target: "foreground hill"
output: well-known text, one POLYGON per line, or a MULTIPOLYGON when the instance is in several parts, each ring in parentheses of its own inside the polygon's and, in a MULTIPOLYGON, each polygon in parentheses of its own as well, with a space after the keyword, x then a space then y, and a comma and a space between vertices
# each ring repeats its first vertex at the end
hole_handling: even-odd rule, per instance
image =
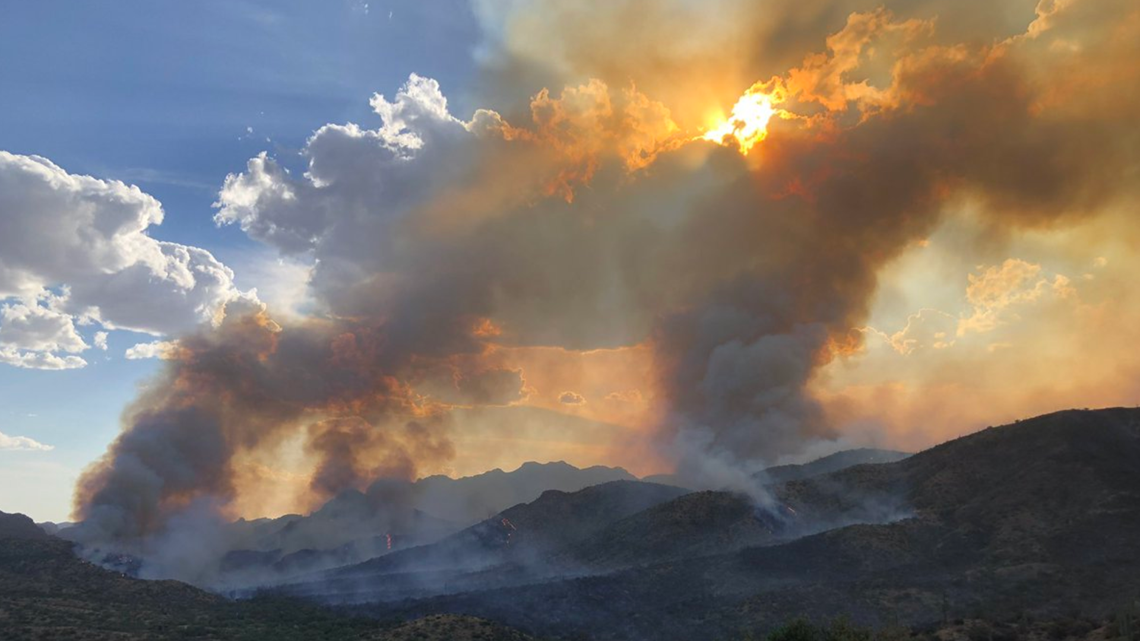
POLYGON ((377 641, 491 639, 522 641, 530 637, 496 624, 470 617, 439 617, 396 624, 342 615, 293 600, 260 598, 237 603, 175 581, 142 581, 83 562, 72 553, 72 544, 47 535, 24 516, 0 513, 0 638, 5 640, 38 639, 120 640, 181 639, 331 639, 357 639, 377 641))
MULTIPOLYGON (((381 616, 450 612, 477 614, 541 634, 560 635, 587 634, 596 639, 680 639, 730 637, 743 629, 769 628, 795 615, 823 618, 844 614, 864 623, 932 624, 948 618, 1054 617, 1076 612, 1104 618, 1140 589, 1140 409, 1061 412, 973 434, 892 463, 862 465, 773 487, 777 501, 797 514, 789 523, 815 525, 852 518, 856 523, 765 546, 700 557, 687 555, 614 573, 439 596, 408 603, 364 606, 359 611, 381 616)), ((738 516, 694 530, 707 531, 709 539, 726 536, 722 529, 742 521, 723 495, 705 493, 679 499, 726 506, 724 512, 738 516)), ((639 537, 630 535, 622 545, 633 549, 639 537)), ((690 549, 716 549, 694 541, 690 549)))

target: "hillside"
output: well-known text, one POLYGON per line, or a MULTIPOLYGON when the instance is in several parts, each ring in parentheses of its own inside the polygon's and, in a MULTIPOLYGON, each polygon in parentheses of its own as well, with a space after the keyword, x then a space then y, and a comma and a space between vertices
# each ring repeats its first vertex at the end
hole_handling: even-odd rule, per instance
POLYGON ((633 481, 638 479, 624 469, 598 466, 579 469, 562 461, 546 463, 527 462, 509 473, 498 469, 477 475, 455 479, 444 476, 428 477, 415 482, 416 506, 425 512, 464 524, 486 519, 514 505, 534 501, 544 492, 550 490, 573 492, 592 486, 618 480, 633 481))
POLYGON ((22 514, 10 514, 0 511, 0 540, 46 540, 51 537, 28 517, 22 514))
MULTIPOLYGON (((701 638, 742 638, 744 631, 767 631, 799 615, 823 622, 841 614, 862 625, 904 624, 925 629, 944 628, 948 639, 1013 628, 987 624, 949 625, 948 620, 1079 621, 1081 630, 1113 616, 1140 588, 1140 409, 1060 412, 978 432, 895 462, 862 464, 769 486, 772 494, 762 508, 739 494, 696 491, 642 482, 615 481, 572 492, 550 491, 432 544, 401 549, 366 562, 318 574, 247 601, 231 602, 175 582, 142 582, 77 561, 67 545, 17 517, 0 518, 0 532, 14 533, 0 544, 0 623, 29 637, 48 621, 52 630, 90 630, 93 638, 163 638, 174 633, 231 638, 305 638, 298 631, 327 638, 488 638, 492 624, 462 617, 480 617, 545 637, 668 641, 701 638), (288 599, 291 595, 340 605, 344 617, 288 599), (414 621, 398 628, 387 621, 414 621)), ((1041 627, 1052 635, 1070 624, 1041 627)))
POLYGON ((771 542, 782 535, 780 522, 775 518, 758 518, 758 510, 747 497, 731 493, 706 491, 688 494, 630 516, 615 523, 563 551, 558 558, 565 564, 577 563, 595 569, 618 568, 687 557, 703 556, 771 542))
MULTIPOLYGON (((902 451, 868 448, 844 450, 799 464, 790 464, 767 467, 754 475, 757 480, 765 484, 776 484, 794 480, 798 480, 833 472, 852 466, 865 464, 895 462, 911 455, 902 451)), ((674 474, 654 474, 642 478, 643 481, 683 487, 689 485, 685 480, 674 474)))
POLYGON ((402 547, 424 544, 488 518, 513 505, 532 501, 548 490, 570 492, 609 481, 634 479, 626 470, 598 466, 580 469, 561 461, 544 464, 529 462, 510 472, 495 469, 482 474, 454 479, 444 476, 432 476, 413 482, 389 479, 377 480, 364 491, 348 490, 335 496, 310 515, 285 517, 260 526, 259 536, 249 541, 248 548, 261 551, 278 550, 284 555, 303 550, 332 550, 350 544, 367 549, 366 541, 391 534, 399 539, 402 547))
MULTIPOLYGON (((635 478, 623 469, 598 466, 580 469, 561 461, 549 463, 529 462, 512 471, 493 470, 483 474, 455 479, 441 476, 428 477, 415 482, 392 479, 378 479, 364 491, 349 489, 335 496, 309 515, 292 514, 271 519, 237 520, 211 535, 223 542, 212 547, 217 550, 190 567, 162 565, 154 559, 134 559, 117 569, 144 576, 179 579, 214 590, 242 590, 251 586, 276 584, 304 574, 361 562, 396 551, 427 545, 482 521, 511 506, 535 500, 546 490, 569 492, 615 480, 631 480, 635 478)), ((121 557, 117 542, 100 540, 100 533, 80 523, 59 531, 59 536, 112 556, 121 557)))
POLYGON ((775 466, 767 468, 762 472, 766 482, 775 484, 804 479, 834 472, 857 465, 895 462, 907 458, 910 454, 902 451, 867 448, 859 448, 840 451, 806 463, 775 466))
POLYGON ((383 622, 340 614, 294 600, 264 597, 246 601, 231 601, 178 582, 137 580, 81 561, 72 552, 72 544, 47 535, 35 525, 30 531, 27 516, 0 513, 0 637, 6 641, 28 639, 130 640, 173 639, 293 639, 366 640, 379 641, 493 639, 520 641, 531 638, 497 624, 469 617, 433 617, 423 621, 383 622))
POLYGON ((568 571, 551 562, 556 551, 593 535, 614 522, 681 495, 687 491, 675 487, 632 481, 613 481, 574 492, 548 491, 532 502, 514 506, 491 518, 433 544, 394 552, 365 562, 309 577, 284 589, 287 593, 319 597, 338 602, 408 596, 407 585, 419 593, 457 590, 462 586, 515 583, 568 571), (482 574, 488 567, 497 569, 482 574))
MULTIPOLYGON (((688 556, 608 574, 434 597, 411 603, 361 607, 360 611, 376 615, 460 612, 485 616, 547 635, 591 634, 598 639, 684 639, 729 636, 742 629, 770 627, 798 614, 821 619, 843 613, 860 622, 882 624, 894 621, 924 625, 950 618, 1053 617, 1078 612, 1103 619, 1140 588, 1140 454, 1140 409, 1060 412, 973 434, 892 463, 861 465, 821 476, 785 483, 774 488, 778 500, 796 511, 801 521, 818 523, 864 517, 870 521, 837 527, 785 542, 697 558, 688 556)), ((706 503, 694 512, 733 502, 716 493, 701 493, 680 499, 706 503)), ((726 534, 712 528, 681 528, 688 536, 700 529, 710 542, 726 534)), ((629 536, 623 545, 632 550, 639 537, 629 536)), ((728 518, 720 525, 729 529, 739 519, 728 518)))

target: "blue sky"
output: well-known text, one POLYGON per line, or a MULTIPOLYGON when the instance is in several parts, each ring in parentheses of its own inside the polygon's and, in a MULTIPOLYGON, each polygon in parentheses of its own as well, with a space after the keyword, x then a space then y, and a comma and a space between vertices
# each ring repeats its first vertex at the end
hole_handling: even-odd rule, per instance
MULTIPOLYGON (((412 71, 439 79, 459 115, 472 112, 467 96, 473 73, 477 27, 465 0, 405 1, 268 2, 221 0, 187 3, 128 0, 112 3, 0 2, 0 151, 46 157, 68 172, 133 183, 163 203, 166 221, 150 234, 158 239, 206 248, 235 271, 239 288, 259 286, 257 269, 241 269, 270 254, 235 227, 216 228, 211 206, 226 175, 243 169, 247 160, 264 149, 294 169, 303 165, 296 153, 310 133, 323 124, 351 121, 374 127, 376 117, 367 104, 373 91, 392 95, 412 71)), ((85 351, 86 368, 62 371, 41 371, 0 365, 0 433, 27 437, 54 447, 53 451, 0 451, 0 510, 25 512, 39 520, 66 519, 74 476, 101 453, 118 432, 118 416, 143 380, 159 366, 156 360, 125 360, 124 349, 149 337, 112 331, 107 351, 85 351)), ((89 343, 94 329, 78 328, 89 343)))

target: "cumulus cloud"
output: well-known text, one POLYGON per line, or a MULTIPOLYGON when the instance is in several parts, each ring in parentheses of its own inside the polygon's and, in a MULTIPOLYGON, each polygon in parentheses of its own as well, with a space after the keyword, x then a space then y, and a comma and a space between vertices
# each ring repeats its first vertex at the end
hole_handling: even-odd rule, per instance
POLYGON ((559 395, 558 399, 561 404, 568 405, 580 405, 585 404, 586 400, 584 396, 574 391, 565 391, 559 395))
POLYGON ((11 303, 0 306, 0 343, 15 349, 37 352, 58 352, 79 353, 89 348, 76 330, 71 316, 42 305, 33 300, 29 304, 21 303, 11 303))
POLYGON ((0 431, 0 451, 6 450, 13 451, 50 451, 54 449, 54 446, 42 444, 28 437, 20 436, 8 436, 0 431))
POLYGON ((9 346, 0 346, 0 363, 28 369, 55 370, 64 370, 81 368, 87 366, 87 361, 81 357, 73 355, 65 355, 61 356, 56 354, 43 352, 24 352, 9 346))
POLYGON ((139 360, 156 358, 166 360, 176 358, 178 345, 176 341, 153 341, 145 343, 138 343, 125 350, 124 356, 129 360, 139 360))
MULTIPOLYGON (((1075 297, 1076 291, 1069 278, 1061 274, 1046 275, 1042 265, 1010 257, 998 265, 979 265, 975 271, 968 274, 964 297, 967 308, 956 314, 932 308, 923 308, 908 316, 905 326, 891 334, 873 327, 862 328, 865 334, 883 342, 899 354, 905 356, 931 349, 939 350, 953 347, 957 340, 969 335, 989 333, 1001 326, 1018 320, 1020 308, 1050 299, 1057 300, 1075 297)), ((991 351, 1004 347, 998 343, 991 351)))
MULTIPOLYGON (((354 124, 323 126, 310 137, 304 150, 310 161, 307 173, 298 180, 264 152, 249 161, 245 173, 228 175, 219 194, 215 219, 219 225, 238 224, 246 233, 291 255, 312 250, 325 257, 322 248, 342 244, 360 253, 366 248, 351 246, 350 239, 337 232, 375 229, 418 203, 436 184, 437 163, 444 163, 456 140, 468 137, 464 123, 448 114, 447 103, 437 82, 414 74, 391 102, 378 93, 369 102, 382 123, 375 129, 366 129, 354 124), (407 161, 414 153, 417 162, 407 161)), ((361 254, 354 252, 348 260, 361 260, 361 254)))
MULTIPOLYGON (((235 289, 232 271, 203 249, 156 240, 149 233, 164 220, 161 203, 132 185, 69 173, 45 158, 0 152, 0 214, 4 219, 4 234, 0 235, 0 299, 16 299, 4 306, 0 320, 0 352, 4 362, 25 367, 49 368, 82 367, 86 361, 74 355, 90 348, 75 329, 76 322, 101 324, 106 330, 125 329, 158 335, 184 331, 201 323, 215 322, 228 301, 254 296, 235 289)), ((96 346, 103 347, 105 339, 96 339, 96 346)))
POLYGON ((971 315, 962 318, 958 324, 957 335, 961 336, 971 332, 980 333, 991 331, 1001 324, 1017 318, 1016 307, 1040 301, 1044 297, 1050 295, 1063 298, 1073 295, 1075 290, 1066 276, 1058 274, 1050 278, 1042 275, 1042 265, 1011 258, 999 265, 987 267, 974 274, 969 274, 966 298, 973 308, 971 315))

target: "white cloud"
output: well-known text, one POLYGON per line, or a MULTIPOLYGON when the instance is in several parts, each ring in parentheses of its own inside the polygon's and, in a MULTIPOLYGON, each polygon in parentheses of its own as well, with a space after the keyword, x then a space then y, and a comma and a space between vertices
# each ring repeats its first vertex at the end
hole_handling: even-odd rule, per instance
POLYGON ((247 251, 236 257, 234 265, 238 281, 243 287, 251 287, 255 289, 258 298, 265 303, 272 312, 275 319, 303 316, 314 303, 308 284, 313 265, 290 257, 280 257, 275 250, 264 248, 257 251, 247 251))
POLYGON ((11 347, 0 345, 0 363, 27 369, 61 370, 81 368, 87 365, 87 361, 81 357, 73 355, 60 356, 46 352, 22 352, 11 347))
POLYGON ((128 348, 125 352, 125 357, 129 360, 138 360, 154 358, 162 359, 166 360, 172 358, 177 349, 177 343, 172 341, 155 341, 147 343, 140 343, 128 348))
MULTIPOLYGON (((85 366, 85 360, 75 355, 90 348, 74 328, 77 323, 100 323, 104 329, 127 329, 161 336, 186 330, 202 323, 216 321, 229 301, 253 296, 234 287, 232 271, 203 249, 153 239, 148 233, 164 219, 161 204, 147 193, 121 182, 71 174, 44 158, 0 152, 0 215, 4 224, 0 240, 0 301, 9 300, 0 313, 0 362, 28 368, 61 369, 85 366)), ((96 335, 95 346, 105 348, 107 336, 96 335)))
POLYGON ((54 449, 54 446, 42 444, 30 438, 22 436, 8 436, 0 431, 0 451, 4 450, 27 451, 49 451, 54 449))
MULTIPOLYGON (((219 225, 237 224, 251 236, 291 255, 315 250, 321 260, 332 260, 350 244, 359 244, 362 232, 375 231, 368 225, 381 225, 422 201, 440 182, 427 177, 446 171, 447 159, 455 153, 455 143, 472 139, 465 124, 448 113, 447 102, 436 81, 413 74, 391 102, 378 93, 369 102, 382 122, 378 129, 366 129, 354 124, 322 126, 308 141, 305 150, 310 165, 303 178, 297 179, 264 152, 249 161, 245 173, 228 175, 218 198, 215 220, 219 225), (335 243, 337 251, 322 255, 321 248, 335 243), (340 234, 350 234, 355 243, 351 243, 340 234)), ((359 251, 375 252, 371 243, 359 251)))
POLYGON ((101 331, 95 333, 93 341, 93 345, 97 348, 106 351, 108 348, 108 333, 101 331))
POLYGON ((0 344, 13 349, 44 352, 56 352, 79 353, 89 348, 76 330, 71 316, 40 304, 34 300, 6 304, 0 307, 0 344))

